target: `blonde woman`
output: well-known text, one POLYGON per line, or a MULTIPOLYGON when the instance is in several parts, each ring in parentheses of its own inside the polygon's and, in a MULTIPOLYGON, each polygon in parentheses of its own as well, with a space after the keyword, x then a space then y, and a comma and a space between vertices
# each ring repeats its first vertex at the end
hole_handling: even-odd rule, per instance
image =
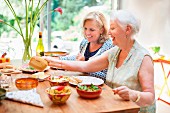
MULTIPOLYGON (((105 17, 101 12, 95 11, 87 14, 83 20, 83 24, 82 25, 84 38, 80 44, 80 50, 78 55, 76 56, 69 56, 59 57, 59 59, 64 60, 77 60, 86 61, 90 59, 100 55, 107 50, 113 47, 113 45, 111 39, 109 39, 108 34, 108 24, 105 17)), ((106 77, 107 69, 104 69, 104 70, 96 72, 89 73, 90 76, 92 76, 100 78, 104 80, 105 82, 106 77)))

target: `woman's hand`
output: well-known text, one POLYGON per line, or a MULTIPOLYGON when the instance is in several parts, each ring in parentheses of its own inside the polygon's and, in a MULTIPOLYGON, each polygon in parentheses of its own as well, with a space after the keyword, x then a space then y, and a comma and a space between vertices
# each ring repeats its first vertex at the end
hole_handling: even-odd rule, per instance
POLYGON ((41 57, 43 58, 47 61, 49 66, 60 68, 62 68, 62 61, 58 59, 60 58, 57 57, 45 56, 41 57))
POLYGON ((85 61, 85 59, 84 55, 83 55, 80 53, 79 52, 76 58, 76 60, 81 61, 85 61))
POLYGON ((126 86, 120 86, 120 87, 113 89, 114 94, 118 94, 119 96, 125 100, 134 100, 135 102, 136 97, 136 95, 135 91, 130 89, 126 86), (135 99, 134 99, 134 98, 135 98, 135 99))

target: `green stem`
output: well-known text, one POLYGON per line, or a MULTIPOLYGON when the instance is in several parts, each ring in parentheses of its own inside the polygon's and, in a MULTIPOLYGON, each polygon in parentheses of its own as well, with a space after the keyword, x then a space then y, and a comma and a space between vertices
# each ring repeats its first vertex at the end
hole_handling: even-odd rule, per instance
POLYGON ((17 22, 17 24, 20 30, 20 34, 22 35, 22 38, 24 38, 20 24, 14 9, 11 4, 9 0, 4 0, 9 8, 13 14, 15 18, 15 19, 17 22))
POLYGON ((23 36, 16 28, 15 28, 9 24, 5 22, 1 22, 9 26, 14 29, 14 30, 20 34, 20 36, 24 37, 23 36))
POLYGON ((28 9, 27 0, 25 0, 25 6, 26 18, 25 16, 26 22, 26 36, 25 36, 27 41, 28 37, 28 9))
POLYGON ((30 0, 28 7, 30 7, 31 7, 30 22, 30 32, 29 37, 31 37, 31 34, 33 30, 32 29, 33 27, 32 26, 33 14, 33 9, 34 5, 32 4, 34 4, 33 0, 31 1, 30 0), (30 2, 31 2, 31 6, 30 6, 30 2))
MULTIPOLYGON (((45 6, 47 4, 48 0, 46 0, 40 8, 41 9, 38 9, 35 16, 34 15, 33 23, 33 27, 35 27, 37 18, 38 18, 41 12, 45 6)), ((39 0, 39 2, 40 2, 40 1, 39 0)))

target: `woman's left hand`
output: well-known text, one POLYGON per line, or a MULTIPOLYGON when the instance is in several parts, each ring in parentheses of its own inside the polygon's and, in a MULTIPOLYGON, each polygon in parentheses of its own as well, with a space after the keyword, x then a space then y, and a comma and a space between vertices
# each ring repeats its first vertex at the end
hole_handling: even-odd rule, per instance
POLYGON ((85 61, 85 59, 84 55, 83 55, 80 53, 79 53, 76 58, 76 60, 81 61, 85 61))
POLYGON ((119 96, 125 100, 130 100, 130 95, 132 91, 131 89, 130 89, 126 86, 120 86, 120 87, 113 89, 114 94, 118 94, 119 96))

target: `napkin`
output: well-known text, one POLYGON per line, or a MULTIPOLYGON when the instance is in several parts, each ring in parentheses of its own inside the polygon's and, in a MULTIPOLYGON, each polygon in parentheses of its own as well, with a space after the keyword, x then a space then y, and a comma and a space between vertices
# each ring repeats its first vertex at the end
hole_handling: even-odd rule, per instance
POLYGON ((6 94, 6 98, 9 99, 20 102, 33 105, 37 106, 42 107, 44 106, 42 102, 39 94, 33 89, 34 90, 27 90, 19 91, 7 92, 6 94))

